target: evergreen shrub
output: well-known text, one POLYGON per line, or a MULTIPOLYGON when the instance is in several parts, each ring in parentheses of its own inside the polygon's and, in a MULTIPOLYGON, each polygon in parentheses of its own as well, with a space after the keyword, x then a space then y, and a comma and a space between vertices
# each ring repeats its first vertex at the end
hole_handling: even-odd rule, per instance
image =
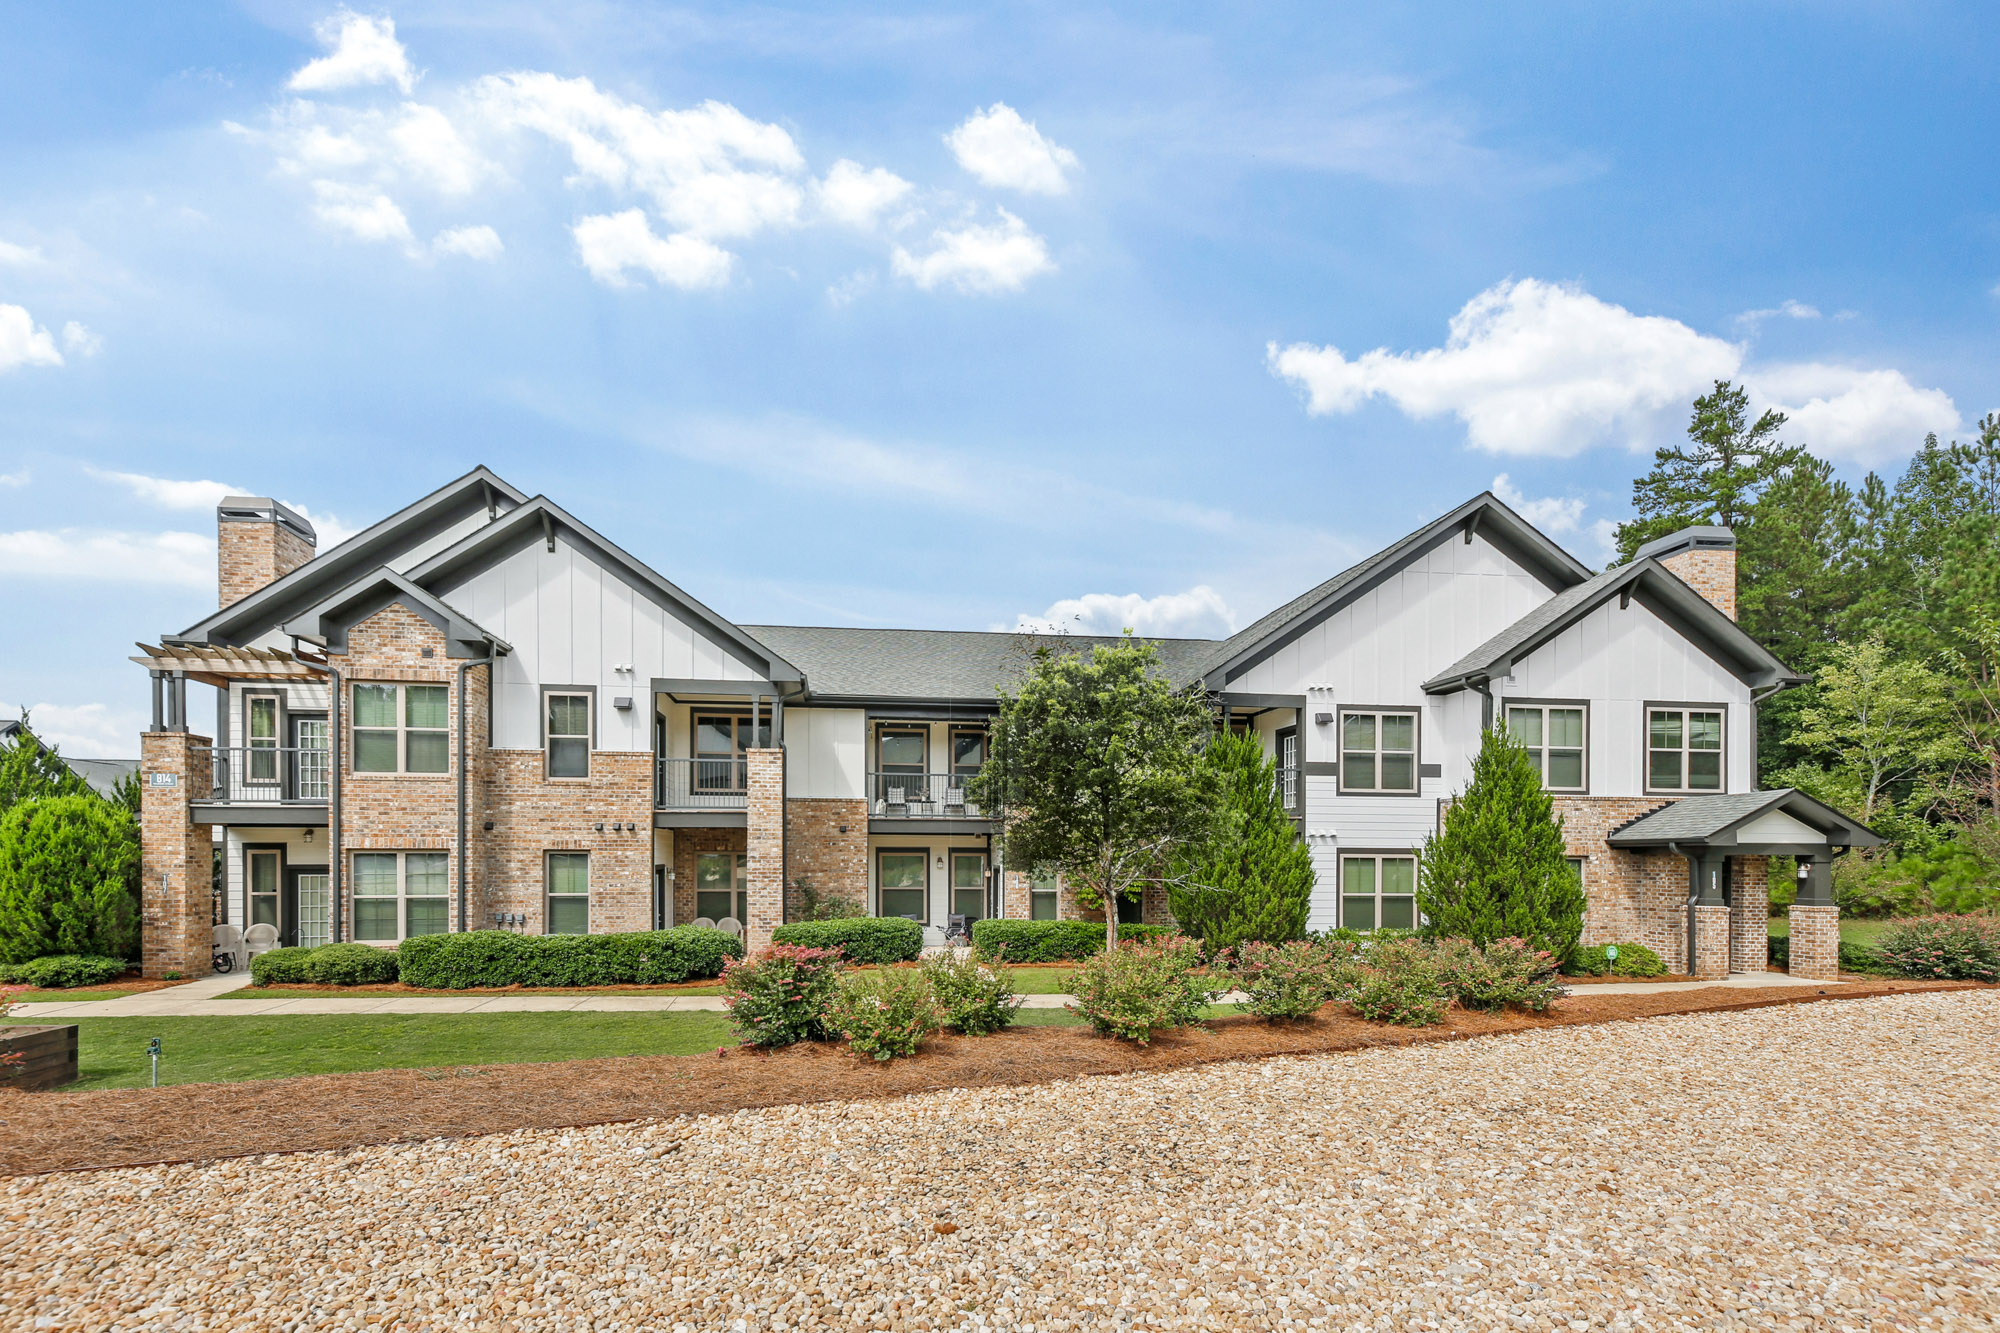
POLYGON ((920 923, 900 917, 850 917, 789 923, 779 926, 773 933, 773 942, 817 949, 839 949, 852 965, 874 965, 913 961, 920 956, 923 945, 923 928, 920 923))
POLYGON ((261 953, 252 959, 250 967, 253 984, 260 986, 282 984, 305 984, 309 979, 306 970, 307 960, 315 950, 301 947, 285 947, 261 953))
POLYGON ((1563 970, 1570 975, 1585 976, 1599 976, 1614 975, 1624 977, 1647 978, 1665 975, 1667 968, 1657 953, 1646 946, 1634 942, 1622 941, 1615 944, 1618 954, 1615 962, 1609 957, 1607 945, 1578 947, 1563 970))
POLYGON ((0 815, 0 962, 24 962, 51 954, 133 957, 138 945, 139 914, 136 890, 140 850, 137 822, 130 812, 91 793, 24 800, 0 815))
POLYGON ((1210 953, 1248 941, 1278 943, 1303 937, 1315 878, 1310 854, 1283 805, 1275 762, 1265 756, 1260 740, 1252 736, 1222 735, 1209 742, 1202 762, 1216 772, 1222 795, 1207 838, 1183 851, 1174 863, 1167 883, 1170 908, 1181 930, 1199 937, 1210 953))
POLYGON ((398 979, 397 951, 356 942, 332 944, 311 949, 303 960, 303 969, 307 982, 328 986, 342 986, 395 983, 398 979))
POLYGON ((706 927, 684 926, 668 930, 591 935, 523 935, 493 930, 418 936, 403 941, 395 954, 399 980, 413 987, 448 989, 480 987, 553 987, 633 984, 668 984, 720 975, 730 959, 742 957, 743 943, 731 933, 706 927))
POLYGON ((19 964, 0 965, 0 983, 25 985, 48 989, 61 989, 102 985, 115 980, 132 969, 131 963, 123 959, 89 955, 50 955, 19 964))

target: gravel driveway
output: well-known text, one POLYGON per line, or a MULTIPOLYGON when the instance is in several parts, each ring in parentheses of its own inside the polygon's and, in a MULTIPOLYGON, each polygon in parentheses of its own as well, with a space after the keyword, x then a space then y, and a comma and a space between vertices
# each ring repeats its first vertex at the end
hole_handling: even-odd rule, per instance
POLYGON ((1985 990, 1673 1017, 1456 1043, 693 1119, 17 1180, 0 1184, 0 1323, 10 1328, 130 1328, 917 1329, 1996 1328, 2000 1313, 2000 993, 1985 990))

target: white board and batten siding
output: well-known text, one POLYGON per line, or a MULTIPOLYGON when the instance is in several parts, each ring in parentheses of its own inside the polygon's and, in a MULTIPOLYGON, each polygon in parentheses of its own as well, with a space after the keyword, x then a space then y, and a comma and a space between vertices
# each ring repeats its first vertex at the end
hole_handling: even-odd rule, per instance
POLYGON ((540 745, 540 692, 544 685, 594 686, 597 694, 597 749, 652 752, 652 679, 756 680, 761 672, 664 607, 651 592, 559 535, 552 553, 538 540, 440 594, 440 598, 512 646, 513 652, 495 663, 492 743, 499 748, 534 749, 540 745), (613 700, 628 695, 634 702, 630 709, 614 708, 613 700))
POLYGON ((786 785, 788 797, 860 799, 865 795, 866 714, 859 708, 788 707, 785 711, 786 785))

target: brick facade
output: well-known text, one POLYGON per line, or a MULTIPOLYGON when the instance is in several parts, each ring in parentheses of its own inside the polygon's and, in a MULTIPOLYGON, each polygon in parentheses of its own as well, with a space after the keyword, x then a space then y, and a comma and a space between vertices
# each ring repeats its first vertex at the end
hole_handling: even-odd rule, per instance
POLYGON ((1839 973, 1839 908, 1831 904, 1796 904, 1789 909, 1790 937, 1789 970, 1792 976, 1822 980, 1836 980, 1839 973))
POLYGON ((1764 856, 1730 857, 1730 971, 1735 972, 1764 972, 1769 965, 1769 903, 1768 880, 1769 858, 1764 856))
POLYGON ((282 522, 268 521, 223 521, 218 523, 218 578, 219 604, 224 608, 308 562, 315 554, 315 546, 282 522))
POLYGON ((1737 585, 1736 550, 1732 548, 1699 547, 1680 551, 1660 559, 1659 563, 1687 583, 1732 620, 1737 619, 1737 585))
POLYGON ((773 930, 783 922, 787 881, 785 847, 785 755, 781 747, 746 750, 747 819, 746 842, 748 884, 744 944, 751 951, 770 945, 773 930))
POLYGON ((869 889, 868 811, 865 799, 812 798, 788 798, 785 803, 786 854, 787 858, 786 920, 801 920, 802 906, 797 885, 807 879, 821 899, 835 898, 856 904, 866 912, 869 889))
POLYGON ((1723 904, 1697 904, 1693 909, 1696 915, 1697 955, 1694 975, 1706 978, 1719 978, 1727 976, 1730 970, 1730 908, 1723 904))
POLYGON ((191 978, 212 972, 212 929, 213 840, 210 827, 190 822, 190 802, 208 795, 212 783, 210 738, 179 732, 148 732, 141 736, 141 951, 143 976, 156 979, 173 970, 191 978))

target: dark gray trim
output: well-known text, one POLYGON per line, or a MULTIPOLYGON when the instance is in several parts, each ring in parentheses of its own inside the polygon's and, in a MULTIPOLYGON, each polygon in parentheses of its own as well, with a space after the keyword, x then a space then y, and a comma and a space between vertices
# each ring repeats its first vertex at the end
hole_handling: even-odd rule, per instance
POLYGON ((1290 709, 1303 710, 1307 704, 1305 695, 1249 693, 1230 691, 1217 691, 1214 697, 1234 709, 1251 709, 1261 711, 1273 709, 1290 709))
POLYGON ((880 861, 883 854, 921 854, 925 876, 922 892, 923 910, 921 925, 930 926, 932 877, 931 860, 933 849, 927 845, 922 847, 910 846, 879 847, 870 849, 870 874, 873 902, 872 916, 883 916, 880 897, 882 890, 880 871, 880 861))
POLYGON ((1668 555, 1695 549, 1734 550, 1738 544, 1735 533, 1728 527, 1713 525, 1692 525, 1641 546, 1635 552, 1634 559, 1662 558, 1668 555))
POLYGON ((654 828, 676 829, 719 828, 747 828, 747 810, 709 810, 705 811, 655 811, 653 823, 654 828))
POLYGON ((286 728, 288 692, 281 684, 259 682, 247 685, 242 692, 244 725, 240 784, 245 787, 270 787, 282 794, 287 784, 283 751, 287 746, 286 728), (270 697, 276 701, 272 745, 276 753, 273 766, 274 776, 269 782, 253 782, 249 772, 248 754, 251 748, 251 700, 270 697))
POLYGON ((247 929, 250 924, 251 910, 251 885, 250 866, 253 855, 261 853, 275 853, 278 860, 278 869, 276 895, 278 899, 278 921, 275 925, 279 935, 279 945, 285 944, 283 903, 288 864, 287 845, 282 843, 261 843, 243 842, 240 847, 241 857, 240 866, 244 896, 243 928, 247 929))
POLYGON ((1419 763, 1419 778, 1442 778, 1442 763, 1419 763))
MULTIPOLYGON (((1337 704, 1335 711, 1335 753, 1343 757, 1336 763, 1344 763, 1344 718, 1350 714, 1408 714, 1415 719, 1415 736, 1411 756, 1415 770, 1415 785, 1409 789, 1347 789, 1342 775, 1339 787, 1340 796, 1367 797, 1415 798, 1421 796, 1424 725, 1422 705, 1378 705, 1358 704, 1337 704)), ((1378 746, 1378 774, 1379 779, 1379 757, 1382 752, 1378 746)))
MULTIPOLYGON (((1729 741, 1732 730, 1728 704, 1711 701, 1675 701, 1647 700, 1641 704, 1641 742, 1639 750, 1641 763, 1642 793, 1647 796, 1668 796, 1677 797, 1722 795, 1731 794, 1729 741), (1722 758, 1721 787, 1716 789, 1657 789, 1651 786, 1650 769, 1650 712, 1655 709, 1688 711, 1719 712, 1722 718, 1723 731, 1721 753, 1722 758)), ((1688 751, 1683 744, 1682 753, 1687 755, 1688 751)))
POLYGON ((329 866, 331 903, 330 942, 342 942, 344 924, 343 901, 344 865, 341 846, 341 830, 343 747, 342 697, 347 684, 338 668, 329 663, 329 734, 330 762, 329 813, 329 866))
POLYGON ((269 497, 232 496, 223 497, 217 507, 217 523, 250 523, 271 524, 288 529, 310 545, 317 547, 317 534, 310 521, 287 506, 269 497))
POLYGON ((591 757, 598 749, 598 734, 599 720, 597 687, 593 685, 559 684, 543 684, 538 687, 538 714, 537 725, 539 745, 544 757, 543 781, 570 782, 584 781, 593 776, 591 757), (548 771, 549 737, 547 730, 547 698, 552 695, 586 695, 589 699, 589 717, 586 753, 586 773, 580 777, 555 777, 548 771))
POLYGON ((546 517, 553 532, 562 532, 627 578, 628 583, 648 595, 671 614, 719 646, 757 666, 761 661, 766 677, 775 682, 804 681, 799 669, 542 495, 535 497, 409 571, 411 580, 425 587, 454 587, 541 536, 540 525, 546 517))
POLYGON ((1705 793, 1667 801, 1606 834, 1606 845, 1622 850, 1690 848, 1736 854, 1799 855, 1794 844, 1763 843, 1739 844, 1734 835, 1737 829, 1773 811, 1781 811, 1823 832, 1828 842, 1805 853, 1816 857, 1826 855, 1830 849, 1879 846, 1882 840, 1872 830, 1797 789, 1782 788, 1764 792, 1734 793, 1727 797, 1728 818, 1710 829, 1686 828, 1688 811, 1702 811, 1702 802, 1720 799, 1717 794, 1705 793), (1660 832, 1648 833, 1647 823, 1672 811, 1673 828, 1655 823, 1660 832))
POLYGON ((955 820, 936 818, 897 819, 871 817, 868 822, 868 832, 872 835, 917 836, 927 834, 950 836, 974 836, 991 835, 998 824, 995 820, 955 820))
POLYGON ((1303 772, 1308 776, 1338 776, 1339 766, 1338 761, 1309 761, 1302 764, 1303 772))
POLYGON ((282 630, 291 636, 322 644, 328 655, 346 655, 348 630, 389 606, 401 604, 433 626, 446 640, 446 658, 479 660, 495 652, 511 653, 511 646, 396 571, 383 567, 344 587, 286 623, 282 630))
POLYGON ((808 706, 819 708, 862 708, 867 721, 954 722, 988 722, 998 714, 997 704, 990 701, 906 701, 852 697, 841 699, 811 695, 808 706))
POLYGON ((280 806, 250 806, 211 801, 195 801, 190 803, 190 822, 196 824, 253 827, 329 827, 328 807, 324 804, 292 804, 280 806))
MULTIPOLYGON (((1495 700, 1496 709, 1503 710, 1518 706, 1544 709, 1544 734, 1546 739, 1546 710, 1552 708, 1580 708, 1584 714, 1583 759, 1583 785, 1579 788, 1556 789, 1547 786, 1546 762, 1544 758, 1544 790, 1553 795, 1577 796, 1590 794, 1592 768, 1591 757, 1592 723, 1590 701, 1586 699, 1569 699, 1503 696, 1495 700)), ((1545 752, 1549 748, 1545 740, 1539 748, 1545 752)))
POLYGON ((678 702, 702 703, 702 699, 681 699, 681 695, 725 696, 729 698, 778 693, 780 687, 769 680, 708 680, 669 678, 651 678, 651 693, 666 695, 678 702))

